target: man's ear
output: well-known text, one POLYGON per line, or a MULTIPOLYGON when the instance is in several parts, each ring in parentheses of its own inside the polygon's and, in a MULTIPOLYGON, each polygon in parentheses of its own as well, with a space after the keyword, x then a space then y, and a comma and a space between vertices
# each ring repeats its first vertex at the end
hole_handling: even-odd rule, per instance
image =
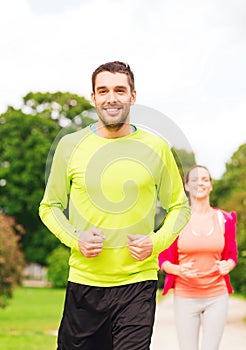
POLYGON ((91 92, 91 101, 94 106, 95 106, 95 96, 94 92, 91 92))
POLYGON ((133 90, 131 93, 131 104, 134 104, 136 100, 136 90, 133 90))

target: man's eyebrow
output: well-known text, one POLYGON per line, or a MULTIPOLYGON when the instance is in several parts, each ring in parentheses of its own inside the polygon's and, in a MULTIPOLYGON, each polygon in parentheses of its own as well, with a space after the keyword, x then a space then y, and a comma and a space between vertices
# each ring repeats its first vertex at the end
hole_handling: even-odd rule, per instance
POLYGON ((96 90, 105 89, 107 87, 105 86, 98 86, 96 89, 96 90))
MULTIPOLYGON (((118 88, 123 89, 127 90, 127 86, 123 85, 118 85, 113 88, 115 89, 120 89, 118 88)), ((102 89, 106 89, 109 87, 105 86, 99 86, 95 89, 98 90, 102 89)))

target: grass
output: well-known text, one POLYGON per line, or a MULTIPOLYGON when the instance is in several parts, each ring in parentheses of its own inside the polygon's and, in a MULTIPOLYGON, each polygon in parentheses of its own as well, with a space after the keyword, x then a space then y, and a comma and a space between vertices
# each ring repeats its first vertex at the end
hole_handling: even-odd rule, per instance
POLYGON ((163 299, 162 293, 162 289, 157 289, 156 297, 156 301, 157 303, 162 301, 163 299))
POLYGON ((0 349, 9 350, 56 350, 56 338, 55 334, 58 328, 62 313, 65 290, 54 289, 50 288, 37 288, 23 287, 17 289, 7 308, 3 309, 0 309, 0 349))
MULTIPOLYGON (((11 299, 8 307, 4 309, 0 309, 0 349, 9 350, 56 350, 56 334, 62 315, 65 290, 54 289, 50 288, 41 288, 21 287, 16 290, 12 299, 11 299)), ((161 296, 162 290, 158 288, 156 297, 157 303, 161 301, 164 298, 161 296)))

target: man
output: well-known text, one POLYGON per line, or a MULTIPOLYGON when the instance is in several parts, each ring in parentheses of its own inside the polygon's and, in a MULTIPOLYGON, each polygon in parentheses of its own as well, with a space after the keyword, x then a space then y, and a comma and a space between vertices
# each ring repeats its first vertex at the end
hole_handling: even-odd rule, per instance
POLYGON ((176 164, 167 143, 160 137, 137 128, 130 124, 130 108, 136 99, 133 74, 128 64, 116 61, 100 65, 92 74, 92 100, 99 118, 98 122, 86 128, 62 138, 57 147, 43 200, 40 205, 40 216, 47 227, 66 245, 71 248, 70 269, 63 316, 58 335, 58 350, 84 349, 89 350, 148 350, 150 345, 155 313, 155 300, 157 284, 157 262, 158 254, 172 243, 189 219, 190 211, 176 164), (154 221, 157 198, 168 213, 164 224, 158 231, 154 232, 154 221), (63 213, 69 207, 68 219, 63 213))

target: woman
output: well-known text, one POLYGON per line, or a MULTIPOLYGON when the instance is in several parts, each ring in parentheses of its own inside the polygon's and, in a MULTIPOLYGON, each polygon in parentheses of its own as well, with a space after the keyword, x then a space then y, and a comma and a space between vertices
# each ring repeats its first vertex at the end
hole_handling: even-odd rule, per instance
POLYGON ((174 311, 180 350, 198 350, 200 342, 202 350, 218 350, 226 321, 228 305, 228 294, 233 292, 230 282, 229 273, 235 266, 237 262, 236 229, 236 212, 229 213, 210 206, 210 193, 212 189, 212 182, 210 174, 206 166, 196 165, 189 169, 185 181, 185 189, 189 196, 191 211, 191 217, 189 222, 178 237, 170 247, 159 255, 159 267, 166 275, 163 292, 164 296, 170 289, 174 287, 174 311), (199 332, 201 324, 203 330, 202 339, 199 341, 199 332))

